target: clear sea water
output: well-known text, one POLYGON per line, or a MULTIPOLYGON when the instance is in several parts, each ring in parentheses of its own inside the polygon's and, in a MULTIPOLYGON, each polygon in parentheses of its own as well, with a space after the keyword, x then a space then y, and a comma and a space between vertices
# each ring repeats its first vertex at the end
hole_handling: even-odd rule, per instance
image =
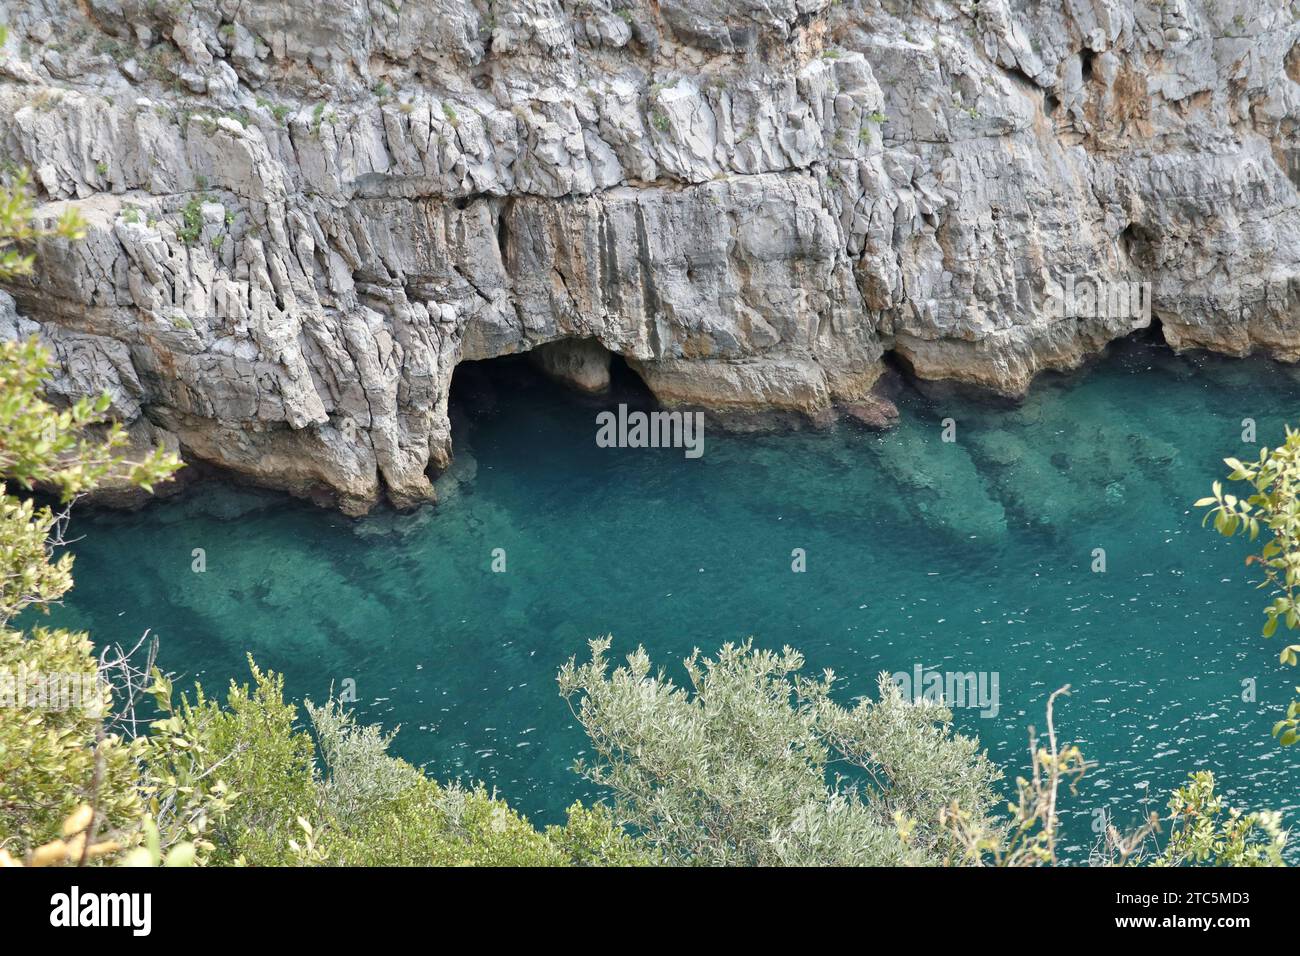
POLYGON ((1121 825, 1155 805, 1192 770, 1212 768, 1235 805, 1296 810, 1299 749, 1283 750, 1268 736, 1299 675, 1277 662, 1278 641, 1260 638, 1262 597, 1243 562, 1248 546, 1202 529, 1192 504, 1224 470, 1221 458, 1259 453, 1242 439, 1242 419, 1255 419, 1260 443, 1278 443, 1284 421, 1300 422, 1300 373, 1265 361, 1175 355, 1155 345, 1125 341, 1084 372, 1041 378, 1018 407, 903 388, 900 427, 880 434, 846 422, 828 430, 733 436, 707 429, 704 457, 690 461, 678 450, 597 448, 594 415, 615 401, 644 399, 628 382, 613 399, 580 399, 507 360, 456 373, 455 467, 439 481, 442 503, 408 515, 385 512, 357 521, 278 495, 211 482, 135 513, 82 513, 74 523, 77 588, 55 618, 107 641, 134 641, 146 628, 161 639, 161 665, 212 690, 247 676, 245 653, 286 675, 290 695, 320 699, 352 679, 362 718, 401 728, 394 749, 439 777, 485 781, 539 823, 558 821, 571 800, 596 796, 569 769, 586 742, 556 691, 555 671, 592 636, 613 633, 616 653, 642 644, 679 679, 685 654, 751 636, 761 645, 799 647, 812 671, 834 668, 844 701, 872 692, 877 673, 929 669, 998 673, 1000 709, 995 718, 960 709, 955 718, 1013 776, 1024 769, 1028 725, 1040 726, 1048 692, 1068 682, 1074 694, 1059 706, 1059 729, 1097 763, 1066 810, 1075 855, 1091 842, 1093 811, 1106 807, 1121 825), (490 571, 495 548, 506 549, 507 573, 490 571), (955 420, 957 442, 940 441, 945 418, 955 420), (806 551, 806 573, 791 572, 795 548, 806 551), (1096 548, 1105 549, 1106 573, 1091 571, 1096 548), (191 570, 195 548, 205 549, 206 572, 191 570))

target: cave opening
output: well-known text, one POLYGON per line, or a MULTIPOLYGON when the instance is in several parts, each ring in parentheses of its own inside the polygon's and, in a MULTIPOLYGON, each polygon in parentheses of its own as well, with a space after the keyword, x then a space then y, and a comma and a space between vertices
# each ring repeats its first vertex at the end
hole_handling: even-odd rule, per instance
POLYGON ((455 367, 449 393, 448 410, 454 436, 462 434, 479 420, 508 413, 512 404, 540 407, 582 406, 597 411, 625 404, 630 408, 649 409, 657 407, 653 394, 624 357, 606 349, 593 339, 563 339, 528 351, 484 359, 462 361, 455 367))
POLYGON ((1095 54, 1092 50, 1084 49, 1079 51, 1080 69, 1082 83, 1086 85, 1091 82, 1093 71, 1093 62, 1095 54))
POLYGON ((1163 347, 1170 347, 1165 337, 1161 320, 1158 315, 1153 312, 1148 326, 1135 331, 1131 337, 1136 341, 1144 344, 1163 347))

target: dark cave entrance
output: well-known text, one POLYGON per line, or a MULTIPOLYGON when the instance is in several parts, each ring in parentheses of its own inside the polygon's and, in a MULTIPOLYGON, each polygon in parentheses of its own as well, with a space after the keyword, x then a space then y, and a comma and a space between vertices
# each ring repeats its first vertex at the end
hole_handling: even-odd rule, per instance
POLYGON ((1087 49, 1081 49, 1078 54, 1080 63, 1080 71, 1082 83, 1086 85, 1091 82, 1093 74, 1093 66, 1095 54, 1094 51, 1087 49))
MULTIPOLYGON (((455 367, 449 393, 448 409, 454 440, 482 418, 502 414, 513 403, 569 405, 590 408, 593 412, 613 408, 622 403, 632 408, 650 409, 657 406, 653 395, 643 381, 622 356, 592 344, 594 340, 565 339, 539 349, 487 359, 462 361, 455 367), (548 358, 543 350, 551 346, 584 350, 588 362, 599 354, 594 349, 601 348, 607 375, 602 387, 594 387, 591 376, 574 375, 573 363, 565 364, 565 351, 554 353, 548 358)), ((578 369, 590 373, 590 368, 578 369)))
POLYGON ((1143 328, 1135 330, 1128 338, 1138 343, 1151 346, 1168 347, 1168 343, 1164 335, 1161 319, 1153 310, 1149 325, 1143 328))

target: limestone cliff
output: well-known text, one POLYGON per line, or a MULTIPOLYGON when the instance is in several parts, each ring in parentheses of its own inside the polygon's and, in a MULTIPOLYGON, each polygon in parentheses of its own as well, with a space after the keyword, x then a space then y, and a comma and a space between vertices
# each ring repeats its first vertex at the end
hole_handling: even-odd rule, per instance
POLYGON ((1072 276, 1096 283, 1150 282, 1154 315, 1171 345, 1300 358, 1300 5, 1282 0, 972 0, 958 3, 861 0, 0 0, 0 159, 32 169, 49 213, 75 202, 92 226, 86 242, 42 248, 38 281, 0 303, 0 332, 40 331, 61 361, 57 394, 110 390, 115 412, 150 440, 178 441, 184 454, 358 513, 385 496, 401 505, 423 500, 451 454, 446 398, 456 363, 539 348, 539 364, 590 389, 603 383, 602 348, 623 355, 660 399, 741 414, 770 411, 825 418, 837 409, 867 410, 887 351, 924 377, 957 379, 1015 395, 1042 369, 1069 367, 1148 319, 1052 310, 1051 290, 1072 276))

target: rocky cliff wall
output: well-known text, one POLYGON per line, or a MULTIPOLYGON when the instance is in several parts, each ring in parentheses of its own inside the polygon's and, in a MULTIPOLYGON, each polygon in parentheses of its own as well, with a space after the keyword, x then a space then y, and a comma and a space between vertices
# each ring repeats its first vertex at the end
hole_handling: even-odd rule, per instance
POLYGON ((1300 4, 1278 0, 981 0, 962 3, 862 0, 281 0, 0 0, 0 160, 32 169, 48 214, 75 203, 91 225, 85 242, 41 248, 38 280, 0 303, 0 334, 40 331, 59 358, 58 395, 107 389, 140 440, 178 442, 185 455, 358 513, 385 497, 401 505, 423 500, 452 454, 446 401, 456 363, 539 348, 541 366, 598 389, 602 348, 624 356, 661 400, 733 413, 882 414, 872 391, 889 351, 917 373, 1020 394, 1039 370, 1072 367, 1114 338, 1157 319, 1170 345, 1300 358, 1300 4), (1149 310, 1059 306, 1059 288, 1074 281, 1103 290, 1147 283, 1149 310))

